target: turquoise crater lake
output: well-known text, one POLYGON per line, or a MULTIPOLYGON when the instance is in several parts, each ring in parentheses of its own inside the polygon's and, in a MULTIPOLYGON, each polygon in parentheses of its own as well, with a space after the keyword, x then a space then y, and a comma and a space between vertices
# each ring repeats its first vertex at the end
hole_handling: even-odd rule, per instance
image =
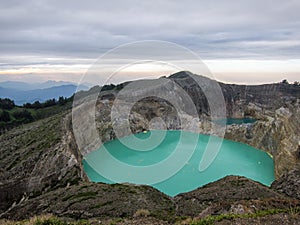
POLYGON ((224 124, 228 125, 237 124, 248 124, 255 123, 256 121, 256 119, 252 118, 244 117, 246 118, 234 118, 218 119, 213 121, 214 123, 219 124, 224 124))
MULTIPOLYGON (((105 143, 98 149, 88 154, 84 158, 83 163, 84 169, 89 179, 94 182, 113 183, 122 183, 129 182, 134 183, 130 178, 130 171, 121 171, 107 160, 104 151, 118 161, 136 168, 141 167, 139 168, 155 165, 167 159, 174 153, 175 149, 180 148, 182 155, 186 152, 191 152, 191 156, 187 162, 183 164, 181 169, 172 176, 165 180, 150 185, 166 194, 170 196, 174 196, 180 193, 191 191, 206 184, 217 180, 229 175, 235 175, 244 176, 268 186, 274 181, 274 162, 268 153, 254 148, 248 145, 224 139, 222 143, 219 151, 211 165, 203 171, 199 171, 199 164, 209 142, 210 136, 206 135, 177 130, 152 130, 145 133, 140 133, 128 136, 105 143), (152 150, 146 151, 133 150, 132 147, 128 147, 126 143, 134 144, 138 139, 143 140, 150 139, 151 143, 157 139, 157 145, 152 150), (124 174, 119 181, 113 181, 101 173, 103 166, 113 175, 124 174), (189 151, 189 149, 195 149, 194 152, 189 151), (192 140, 197 140, 194 144, 192 140)), ((166 167, 162 170, 154 170, 146 176, 159 176, 170 168, 166 167)), ((135 149, 139 148, 138 143, 135 149)), ((181 158, 179 154, 179 162, 181 158)))

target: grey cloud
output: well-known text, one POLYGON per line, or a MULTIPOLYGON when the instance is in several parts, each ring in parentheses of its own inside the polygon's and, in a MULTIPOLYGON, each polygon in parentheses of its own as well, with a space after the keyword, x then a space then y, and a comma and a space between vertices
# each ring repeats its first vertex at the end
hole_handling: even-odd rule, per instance
POLYGON ((146 39, 155 39, 175 42, 191 49, 205 58, 276 58, 280 57, 289 58, 300 58, 300 53, 298 44, 293 45, 273 46, 272 41, 300 40, 300 17, 299 13, 300 4, 298 0, 283 1, 257 0, 250 1, 246 0, 234 1, 225 0, 215 1, 157 1, 139 1, 135 0, 113 1, 52 1, 48 0, 40 1, 35 0, 21 1, 0 1, 0 53, 3 57, 8 54, 71 56, 75 57, 90 58, 97 57, 109 49, 128 42, 146 39))

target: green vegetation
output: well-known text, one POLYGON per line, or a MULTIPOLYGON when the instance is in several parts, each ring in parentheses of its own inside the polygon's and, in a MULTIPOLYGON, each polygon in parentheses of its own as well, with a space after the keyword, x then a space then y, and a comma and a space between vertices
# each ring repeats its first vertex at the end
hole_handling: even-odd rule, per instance
POLYGON ((110 223, 110 225, 115 225, 124 221, 123 220, 122 218, 115 218, 117 219, 113 219, 110 223))
MULTIPOLYGON (((26 125, 14 132, 13 133, 13 139, 9 141, 14 145, 8 144, 9 140, 5 141, 7 137, 3 136, 3 140, 1 148, 2 151, 0 157, 1 161, 5 166, 5 170, 9 170, 13 168, 18 165, 22 165, 27 160, 40 154, 44 150, 53 146, 61 140, 61 133, 57 132, 62 128, 62 118, 63 114, 58 114, 53 116, 42 121, 42 120, 26 125), (21 149, 20 152, 16 152, 15 149, 21 149)), ((55 152, 52 153, 55 154, 55 152)))
POLYGON ((10 115, 6 110, 1 110, 0 113, 0 122, 4 122, 5 123, 10 121, 11 120, 10 115))
POLYGON ((288 84, 290 83, 286 80, 288 79, 285 79, 281 81, 281 84, 288 84))
POLYGON ((43 104, 38 101, 31 103, 27 103, 22 106, 18 106, 11 100, 6 98, 4 99, 0 99, 0 135, 13 128, 18 126, 45 118, 46 118, 64 111, 71 108, 72 106, 73 97, 68 98, 60 97, 57 102, 55 99, 46 100, 43 104))
POLYGON ((100 208, 107 205, 111 205, 113 202, 114 201, 109 201, 99 204, 95 205, 93 208, 100 208))
POLYGON ((212 216, 212 215, 206 217, 206 218, 196 221, 191 222, 190 224, 195 225, 207 225, 214 224, 223 220, 231 220, 240 218, 242 219, 253 218, 257 218, 266 216, 271 215, 282 213, 294 214, 300 212, 300 207, 293 207, 295 208, 283 209, 271 209, 258 211, 254 213, 238 214, 224 214, 216 215, 212 216))
POLYGON ((65 220, 64 220, 55 216, 48 214, 46 215, 35 216, 27 220, 19 221, 0 220, 0 224, 7 225, 88 225, 93 224, 86 220, 72 221, 72 222, 65 220))
MULTIPOLYGON (((166 218, 156 218, 161 219, 165 221, 172 221, 176 224, 206 225, 210 225, 226 220, 231 221, 235 219, 245 219, 258 218, 277 214, 281 214, 287 215, 285 214, 294 215, 300 213, 300 207, 295 207, 287 209, 271 209, 258 211, 254 213, 240 214, 229 214, 211 215, 199 220, 194 218, 188 217, 176 217, 176 223, 174 220, 170 220, 166 218)), ((4 220, 0 220, 0 224, 7 225, 88 225, 98 223, 95 219, 87 220, 77 220, 77 221, 59 217, 49 214, 44 215, 36 216, 29 219, 18 221, 4 220)), ((152 216, 149 211, 144 209, 137 210, 137 211, 133 217, 144 217, 152 216)), ((113 218, 110 220, 110 224, 119 224, 123 222, 125 218, 113 218)))
POLYGON ((104 91, 114 90, 118 91, 124 88, 124 85, 125 87, 128 83, 129 82, 124 82, 126 83, 123 83, 115 85, 113 84, 105 85, 101 88, 101 92, 104 91))
POLYGON ((7 98, 3 99, 0 98, 0 108, 5 110, 9 110, 15 107, 14 101, 11 100, 7 98))
POLYGON ((97 192, 94 192, 91 191, 87 192, 82 192, 75 195, 69 195, 62 199, 64 201, 75 199, 80 198, 93 197, 97 195, 97 192))

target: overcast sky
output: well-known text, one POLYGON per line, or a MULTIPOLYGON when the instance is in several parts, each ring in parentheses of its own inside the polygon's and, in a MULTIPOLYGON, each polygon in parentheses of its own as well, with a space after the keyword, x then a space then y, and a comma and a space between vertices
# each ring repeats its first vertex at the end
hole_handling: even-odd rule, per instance
POLYGON ((286 78, 291 82, 300 79, 300 0, 281 1, 277 0, 233 0, 179 1, 174 0, 166 1, 131 1, 127 0, 119 1, 109 1, 99 0, 91 1, 33 0, 7 1, 1 0, 0 8, 0 81, 9 80, 37 81, 44 80, 78 80, 95 60, 107 51, 127 42, 146 40, 160 40, 173 42, 189 49, 197 54, 206 63, 217 79, 227 82, 246 83, 257 83, 279 81, 286 78))

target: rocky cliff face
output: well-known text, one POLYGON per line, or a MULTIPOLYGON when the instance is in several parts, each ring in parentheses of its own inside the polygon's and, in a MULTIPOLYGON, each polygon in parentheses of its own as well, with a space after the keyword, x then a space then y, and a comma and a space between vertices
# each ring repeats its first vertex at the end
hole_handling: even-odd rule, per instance
POLYGON ((263 150, 269 153, 273 156, 275 163, 275 175, 278 177, 295 168, 299 165, 299 158, 297 157, 298 151, 300 132, 300 111, 299 103, 289 104, 279 108, 273 112, 264 115, 261 108, 256 107, 256 114, 259 119, 256 123, 252 124, 235 125, 231 125, 227 127, 225 138, 240 142, 242 142, 263 150))
POLYGON ((299 165, 296 169, 292 170, 287 173, 283 175, 272 184, 272 189, 273 189, 290 197, 300 199, 300 168, 299 165))
POLYGON ((77 183, 85 177, 81 167, 81 156, 77 149, 70 127, 70 116, 65 113, 59 115, 14 129, 5 134, 0 136, 1 149, 0 168, 0 213, 6 210, 14 204, 18 204, 22 200, 57 188, 66 186, 77 183))
MULTIPOLYGON (((271 111, 273 112, 277 109, 289 103, 295 103, 300 97, 300 85, 294 85, 282 83, 259 85, 245 85, 225 84, 219 82, 220 87, 226 104, 226 115, 230 118, 238 118, 251 115, 247 108, 249 104, 253 104, 259 107, 263 111, 271 111)), ((185 90, 190 95, 198 109, 200 115, 204 113, 206 114, 210 114, 209 106, 206 94, 209 93, 210 84, 215 83, 208 78, 202 76, 198 76, 186 71, 184 71, 174 74, 168 78, 172 80, 185 90)))
MULTIPOLYGON (((252 124, 227 125, 224 138, 244 143, 265 151, 271 154, 275 161, 275 174, 278 177, 296 167, 300 161, 299 152, 300 120, 300 85, 279 84, 259 85, 252 86, 238 85, 233 85, 220 83, 226 106, 227 113, 223 114, 230 118, 239 118, 250 117, 258 120, 252 124)), ((129 116, 130 124, 130 129, 132 133, 140 132, 145 129, 183 129, 182 124, 190 123, 194 123, 190 131, 198 132, 207 134, 220 135, 220 131, 221 127, 211 121, 210 116, 210 109, 204 93, 208 91, 210 82, 208 78, 202 77, 198 77, 196 82, 191 78, 195 75, 185 72, 180 72, 173 75, 169 78, 187 92, 193 101, 199 114, 199 120, 195 118, 195 115, 179 112, 177 108, 169 102, 163 99, 155 97, 150 97, 142 99, 135 103, 132 108, 129 116), (203 83, 204 92, 197 83, 203 83), (154 120, 159 117, 161 120, 154 120)), ((123 124, 126 118, 119 117, 112 122, 110 115, 114 97, 108 99, 99 101, 98 103, 96 120, 99 133, 104 142, 115 138, 116 136, 114 129, 119 124, 123 124)), ((129 135, 129 132, 122 135, 129 135)), ((126 105, 125 99, 123 104, 126 105)))

